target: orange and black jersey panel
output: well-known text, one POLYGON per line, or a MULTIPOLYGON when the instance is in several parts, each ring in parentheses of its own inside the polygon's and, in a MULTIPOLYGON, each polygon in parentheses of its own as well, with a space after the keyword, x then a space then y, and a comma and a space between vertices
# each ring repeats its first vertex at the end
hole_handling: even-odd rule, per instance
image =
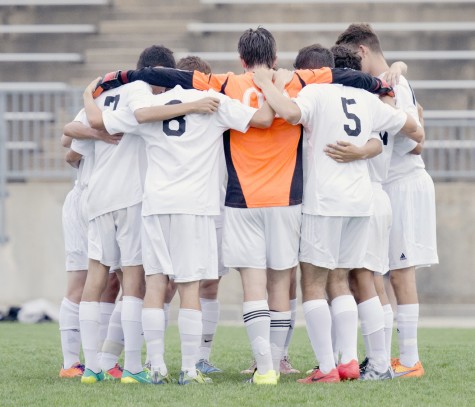
MULTIPOLYGON (((224 145, 228 175, 228 183, 225 202, 226 206, 242 208, 283 206, 296 205, 302 203, 303 183, 302 158, 302 126, 294 126, 277 117, 269 129, 250 128, 245 134, 232 129, 224 134, 224 145)), ((183 88, 193 88, 202 90, 213 89, 254 108, 259 108, 265 100, 260 90, 253 82, 253 74, 249 72, 238 75, 233 73, 223 74, 206 74, 196 71, 192 72, 163 68, 145 68, 137 71, 128 71, 127 76, 129 81, 142 80, 151 84, 171 88, 180 84, 183 88)), ((321 68, 316 70, 301 70, 295 71, 294 77, 286 86, 285 90, 289 97, 296 97, 299 91, 307 84, 320 83, 335 83, 362 88, 376 93, 382 84, 378 79, 357 71, 342 69, 321 68)))

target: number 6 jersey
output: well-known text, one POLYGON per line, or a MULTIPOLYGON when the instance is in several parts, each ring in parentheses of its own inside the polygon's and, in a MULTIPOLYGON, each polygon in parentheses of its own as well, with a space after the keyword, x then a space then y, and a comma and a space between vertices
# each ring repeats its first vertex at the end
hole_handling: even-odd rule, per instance
POLYGON ((300 124, 304 126, 304 134, 308 138, 307 161, 307 178, 303 198, 303 213, 324 216, 370 216, 372 212, 372 189, 366 160, 359 160, 348 163, 338 163, 326 155, 324 150, 329 143, 335 144, 339 141, 345 141, 361 147, 370 139, 372 131, 398 132, 404 125, 407 117, 406 113, 395 109, 383 103, 374 95, 362 90, 338 85, 307 85, 294 100, 301 110, 300 124))

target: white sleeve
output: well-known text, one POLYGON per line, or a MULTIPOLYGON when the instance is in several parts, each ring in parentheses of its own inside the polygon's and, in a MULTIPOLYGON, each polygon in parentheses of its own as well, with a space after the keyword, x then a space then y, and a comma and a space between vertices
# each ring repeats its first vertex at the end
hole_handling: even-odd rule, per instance
POLYGON ((73 139, 71 145, 70 149, 80 154, 85 157, 91 156, 94 152, 94 145, 95 141, 94 140, 82 139, 73 139))
POLYGON ((406 154, 410 153, 418 144, 417 142, 401 134, 397 134, 395 139, 393 150, 393 152, 399 155, 399 156, 403 156, 406 154))
POLYGON ((301 112, 301 117, 298 124, 300 124, 307 128, 309 124, 313 122, 316 113, 318 101, 316 95, 317 90, 316 85, 308 85, 300 91, 296 98, 292 99, 294 103, 298 106, 301 112))
POLYGON ((399 132, 404 125, 407 119, 407 114, 399 109, 396 109, 384 103, 377 98, 373 95, 367 95, 370 96, 371 104, 369 107, 373 115, 373 131, 385 131, 391 134, 395 134, 399 132))
MULTIPOLYGON (((244 133, 249 129, 251 119, 257 111, 257 109, 247 106, 238 101, 225 96, 226 97, 220 97, 220 103, 216 115, 219 124, 224 130, 231 129, 244 133)), ((214 96, 211 93, 210 96, 214 96)))
POLYGON ((139 124, 136 119, 134 113, 128 108, 122 108, 114 111, 110 110, 105 110, 103 113, 103 118, 104 126, 106 130, 109 134, 124 133, 132 133, 138 128, 139 124))
POLYGON ((415 96, 409 84, 405 78, 401 77, 400 82, 394 89, 396 97, 396 106, 400 109, 411 115, 417 122, 420 127, 419 118, 417 108, 417 104, 415 96))
POLYGON ((152 96, 153 98, 152 88, 146 83, 142 81, 138 81, 130 83, 130 89, 128 89, 128 106, 133 113, 138 109, 146 107, 150 107, 152 104, 152 96))
POLYGON ((76 116, 73 121, 75 122, 79 122, 87 126, 90 126, 86 115, 85 109, 84 108, 80 110, 76 116))

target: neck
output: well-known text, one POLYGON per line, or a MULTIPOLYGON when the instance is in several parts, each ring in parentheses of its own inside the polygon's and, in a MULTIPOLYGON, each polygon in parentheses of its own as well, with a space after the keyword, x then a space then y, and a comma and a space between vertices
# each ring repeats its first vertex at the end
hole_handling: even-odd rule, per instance
POLYGON ((265 64, 261 64, 259 65, 255 65, 251 67, 245 67, 245 71, 248 72, 253 72, 259 69, 269 69, 267 65, 265 64))
POLYGON ((373 55, 372 65, 371 63, 372 68, 370 73, 374 76, 378 76, 385 72, 389 70, 389 66, 386 61, 383 55, 381 54, 375 54, 377 55, 373 55))

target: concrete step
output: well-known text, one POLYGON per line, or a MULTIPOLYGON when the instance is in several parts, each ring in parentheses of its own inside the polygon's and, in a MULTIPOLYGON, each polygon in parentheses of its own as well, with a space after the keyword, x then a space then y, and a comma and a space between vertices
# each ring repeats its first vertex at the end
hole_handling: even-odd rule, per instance
POLYGON ((160 34, 160 36, 154 36, 139 34, 129 35, 118 38, 116 34, 105 34, 93 38, 89 38, 85 43, 85 48, 113 48, 117 46, 128 48, 144 48, 153 44, 162 44, 173 50, 184 47, 188 37, 185 33, 177 33, 173 32, 168 34, 160 34))
POLYGON ((99 26, 99 32, 102 34, 118 34, 122 35, 137 34, 148 34, 153 38, 159 38, 159 34, 162 32, 186 32, 186 26, 188 22, 187 20, 167 20, 162 19, 158 20, 148 20, 144 21, 138 20, 126 20, 102 21, 99 26))

